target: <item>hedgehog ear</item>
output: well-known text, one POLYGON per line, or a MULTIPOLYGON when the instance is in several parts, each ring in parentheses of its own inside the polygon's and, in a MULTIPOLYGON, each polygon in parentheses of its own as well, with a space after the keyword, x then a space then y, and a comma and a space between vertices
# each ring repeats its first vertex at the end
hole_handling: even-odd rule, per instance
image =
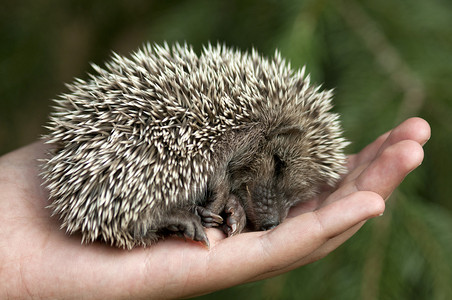
POLYGON ((289 126, 285 126, 279 127, 268 133, 270 134, 267 135, 267 139, 271 139, 275 137, 276 136, 295 135, 299 135, 303 133, 304 131, 304 129, 299 125, 291 125, 289 126))

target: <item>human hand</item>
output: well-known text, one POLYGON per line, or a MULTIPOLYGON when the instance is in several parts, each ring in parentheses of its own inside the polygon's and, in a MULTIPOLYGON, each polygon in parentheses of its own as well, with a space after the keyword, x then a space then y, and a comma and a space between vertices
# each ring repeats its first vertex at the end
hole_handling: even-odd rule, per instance
POLYGON ((272 277, 320 259, 342 244, 351 236, 370 218, 381 215, 384 210, 384 201, 401 182, 405 176, 422 162, 423 156, 422 146, 430 137, 430 127, 423 119, 413 118, 404 122, 369 145, 358 154, 349 156, 348 171, 336 189, 327 190, 311 201, 293 208, 285 221, 270 231, 244 233, 228 238, 218 229, 206 229, 210 244, 210 250, 194 242, 173 238, 163 240, 148 248, 137 248, 130 251, 113 248, 100 243, 80 245, 80 235, 68 236, 60 229, 57 218, 51 218, 47 205, 47 194, 41 186, 37 159, 44 156, 46 146, 38 142, 0 157, 0 298, 96 298, 103 299, 126 298, 150 298, 155 299, 188 297, 206 293, 243 283, 272 277))

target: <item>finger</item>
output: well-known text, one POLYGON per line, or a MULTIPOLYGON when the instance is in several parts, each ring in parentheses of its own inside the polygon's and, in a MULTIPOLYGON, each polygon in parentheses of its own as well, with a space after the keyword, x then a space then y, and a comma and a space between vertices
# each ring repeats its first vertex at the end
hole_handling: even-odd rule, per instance
POLYGON ((305 265, 314 262, 323 258, 336 249, 345 242, 351 237, 364 225, 367 220, 365 220, 348 229, 348 230, 337 236, 332 238, 326 242, 315 251, 300 261, 300 265, 305 265))
POLYGON ((430 127, 428 123, 424 120, 416 117, 417 118, 411 118, 405 121, 398 126, 394 129, 378 151, 377 155, 383 151, 388 147, 400 141, 405 140, 412 140, 417 142, 421 145, 423 145, 427 142, 430 137, 430 127))
POLYGON ((410 172, 420 165, 424 156, 423 148, 419 143, 411 140, 405 140, 384 149, 378 156, 358 177, 354 182, 356 189, 360 191, 372 191, 378 193, 382 198, 386 199, 410 172))
POLYGON ((390 134, 391 132, 392 131, 388 131, 377 138, 375 141, 368 145, 364 148, 357 154, 351 155, 348 156, 347 166, 349 170, 353 170, 354 169, 365 162, 369 161, 373 159, 380 148, 386 140, 390 134))
POLYGON ((411 140, 405 140, 387 148, 367 166, 363 165, 355 170, 349 177, 354 177, 356 172, 356 178, 352 180, 344 181, 339 188, 328 197, 321 205, 327 205, 344 197, 358 191, 371 191, 380 195, 383 199, 387 199, 394 190, 410 172, 421 164, 424 155, 422 146, 416 142, 411 140))
MULTIPOLYGON (((419 134, 419 137, 424 136, 424 142, 419 138, 417 142, 412 140, 404 140, 382 150, 377 159, 368 166, 358 177, 355 183, 349 185, 348 192, 369 190, 377 193, 386 200, 399 184, 400 184, 407 174, 417 167, 422 162, 423 156, 423 150, 421 145, 427 141, 430 135, 430 131, 419 134)), ((351 228, 342 235, 330 240, 321 247, 310 257, 306 257, 306 263, 319 259, 336 248, 352 235, 364 224, 362 223, 351 228)), ((336 198, 340 196, 336 194, 329 198, 336 198)), ((342 188, 347 190, 347 187, 342 188)))
POLYGON ((350 170, 360 165, 370 161, 388 147, 402 140, 412 140, 418 142, 420 145, 424 145, 430 137, 431 133, 429 124, 425 120, 415 117, 406 120, 391 131, 385 133, 372 143, 366 147, 358 154, 350 157, 348 164, 350 170))
MULTIPOLYGON (((261 236, 260 248, 257 253, 253 253, 254 259, 263 258, 260 262, 262 273, 252 278, 248 281, 258 280, 274 276, 293 269, 312 261, 313 258, 320 258, 327 254, 326 250, 332 251, 352 235, 348 230, 368 219, 382 214, 385 207, 383 199, 375 193, 369 192, 357 192, 346 197, 340 201, 334 202, 316 211, 304 214, 280 224, 275 230, 261 236), (333 239, 335 243, 329 243, 327 248, 322 246, 333 239), (318 249, 322 249, 319 253, 318 249)), ((255 260, 252 265, 258 266, 255 260)))

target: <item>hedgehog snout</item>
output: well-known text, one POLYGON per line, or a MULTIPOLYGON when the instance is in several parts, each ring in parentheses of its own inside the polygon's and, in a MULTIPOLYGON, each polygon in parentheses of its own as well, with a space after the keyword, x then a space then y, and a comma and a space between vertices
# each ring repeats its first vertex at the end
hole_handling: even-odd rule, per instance
POLYGON ((250 220, 255 230, 266 231, 276 227, 278 225, 282 222, 282 217, 277 209, 269 209, 265 211, 264 211, 257 209, 255 211, 255 220, 250 220))
POLYGON ((274 218, 266 220, 261 225, 260 227, 260 230, 264 231, 272 229, 276 227, 280 222, 279 218, 274 218))
POLYGON ((278 198, 278 193, 272 188, 267 185, 258 184, 251 192, 251 202, 246 209, 248 221, 254 230, 260 230, 264 231, 272 229, 281 223, 286 215, 281 206, 281 199, 278 198))
POLYGON ((271 214, 267 214, 262 218, 259 230, 266 231, 274 228, 284 221, 288 214, 289 208, 280 207, 280 205, 275 203, 275 205, 273 209, 270 213, 271 214))

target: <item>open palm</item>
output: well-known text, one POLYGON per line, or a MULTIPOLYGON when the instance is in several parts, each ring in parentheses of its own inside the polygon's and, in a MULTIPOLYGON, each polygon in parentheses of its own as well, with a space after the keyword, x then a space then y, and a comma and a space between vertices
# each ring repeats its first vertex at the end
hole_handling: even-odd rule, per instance
POLYGON ((422 146, 430 136, 430 126, 422 119, 413 118, 404 122, 393 130, 383 135, 356 155, 349 156, 348 171, 336 189, 327 190, 310 202, 293 208, 287 219, 275 229, 264 232, 247 232, 227 239, 219 229, 206 229, 211 249, 204 248, 201 244, 176 238, 167 239, 147 248, 138 248, 128 251, 114 248, 100 243, 81 245, 79 236, 67 236, 59 227, 58 219, 50 216, 46 192, 41 186, 37 159, 44 157, 46 147, 41 141, 10 153, 0 158, 0 298, 10 297, 27 298, 98 298, 102 299, 123 298, 173 298, 193 296, 247 282, 271 277, 320 259, 342 244, 362 226, 365 220, 382 214, 384 210, 384 201, 400 183, 406 175, 420 164, 423 158, 422 146))

